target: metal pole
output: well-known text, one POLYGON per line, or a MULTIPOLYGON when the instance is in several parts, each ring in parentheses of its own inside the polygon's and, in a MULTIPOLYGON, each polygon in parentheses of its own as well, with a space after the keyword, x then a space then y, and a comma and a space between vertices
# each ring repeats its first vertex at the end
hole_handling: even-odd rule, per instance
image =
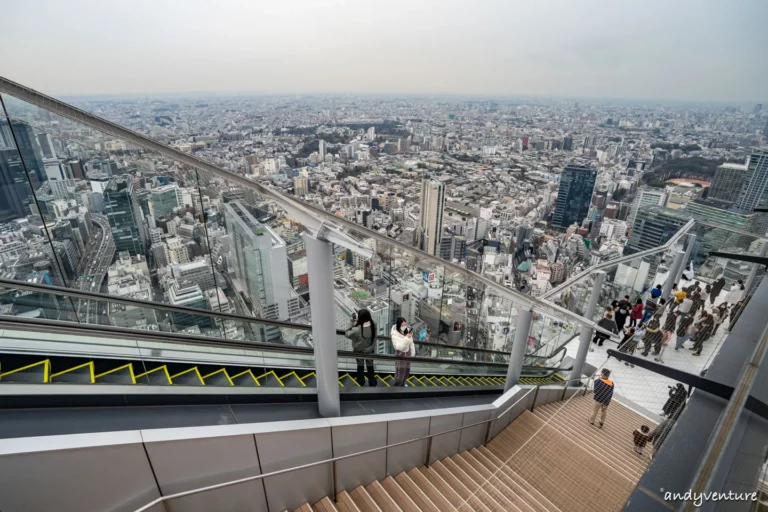
POLYGON ((333 257, 331 244, 304 233, 303 237, 307 253, 310 302, 310 310, 312 318, 312 331, 315 359, 315 367, 319 414, 324 417, 340 417, 340 400, 338 378, 339 373, 334 310, 333 257))
MULTIPOLYGON (((758 268, 761 265, 754 263, 745 283, 745 290, 747 294, 754 283, 757 274, 758 268)), ((768 253, 768 240, 764 240, 759 253, 759 257, 765 257, 768 253)))
POLYGON ((533 311, 529 309, 518 308, 518 312, 515 335, 510 356, 510 361, 507 374, 505 388, 505 392, 518 384, 521 375, 527 343, 531 327, 533 311))
POLYGON ((688 238, 686 246, 685 251, 683 262, 675 275, 675 279, 674 282, 680 282, 681 277, 687 263, 690 261, 692 250, 696 242, 697 236, 693 233, 689 233, 687 236, 688 238))
POLYGON ((685 252, 681 250, 677 250, 666 281, 663 286, 661 297, 668 301, 671 293, 673 284, 678 282, 675 278, 679 271, 682 276, 682 267, 684 263, 685 252))
POLYGON ((533 412, 535 407, 536 402, 540 386, 541 385, 536 385, 533 398, 530 409, 531 412, 533 412))
MULTIPOLYGON (((580 331, 579 344, 576 356, 573 362, 573 366, 568 378, 570 380, 580 379, 581 378, 593 331, 590 327, 583 326, 580 331)), ((585 310, 584 316, 590 319, 594 317, 601 290, 603 286, 606 275, 604 271, 596 271, 594 274, 594 281, 589 300, 585 310)))

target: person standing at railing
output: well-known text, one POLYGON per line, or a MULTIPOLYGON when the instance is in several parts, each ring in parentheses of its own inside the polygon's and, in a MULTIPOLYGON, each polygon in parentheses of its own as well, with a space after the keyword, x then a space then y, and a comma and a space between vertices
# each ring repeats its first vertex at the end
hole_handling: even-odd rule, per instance
MULTIPOLYGON (((352 315, 350 328, 345 332, 345 336, 352 341, 352 347, 354 352, 366 354, 371 354, 374 352, 377 329, 375 324, 368 309, 362 309, 352 315)), ((373 359, 356 359, 357 367, 357 371, 355 379, 360 386, 364 386, 367 375, 368 385, 373 387, 377 385, 373 359)))
POLYGON ((722 276, 716 280, 713 285, 710 294, 709 299, 711 304, 714 304, 715 300, 719 295, 724 287, 725 283, 725 278, 722 276))
POLYGON ((593 391, 594 406, 592 415, 588 421, 593 426, 597 415, 600 411, 600 417, 599 428, 603 427, 605 421, 607 410, 613 396, 614 384, 609 378, 611 373, 609 369, 605 368, 601 370, 601 376, 594 381, 594 393, 593 391))
POLYGON ((712 314, 714 318, 715 326, 714 325, 713 335, 716 334, 721 324, 725 321, 728 316, 728 303, 724 302, 717 307, 713 309, 712 314))
POLYGON ((745 301, 741 300, 734 304, 730 311, 729 318, 729 322, 728 331, 730 332, 733 328, 738 317, 740 310, 744 307, 744 302, 745 301))
POLYGON ((396 319, 396 324, 392 326, 390 334, 397 359, 394 386, 405 386, 407 380, 410 372, 410 362, 406 359, 415 355, 415 345, 413 341, 413 331, 408 329, 407 322, 404 318, 400 317, 396 319))
POLYGON ((646 298, 644 313, 640 323, 645 324, 656 312, 660 308, 663 310, 665 304, 665 300, 658 295, 655 298, 653 295, 647 299, 646 298))
POLYGON ((638 322, 644 317, 643 309, 644 311, 642 299, 638 298, 635 304, 630 312, 630 319, 629 326, 633 327, 637 326, 638 322))
POLYGON ((728 293, 726 294, 725 301, 731 304, 735 304, 742 300, 744 297, 745 288, 742 280, 737 281, 739 282, 733 284, 728 293))
MULTIPOLYGON (((612 333, 617 334, 619 330, 616 323, 613 319, 613 315, 610 311, 606 311, 605 316, 599 321, 597 325, 603 329, 612 333)), ((604 341, 609 338, 609 335, 601 332, 596 332, 592 342, 598 344, 598 346, 602 346, 604 341)))

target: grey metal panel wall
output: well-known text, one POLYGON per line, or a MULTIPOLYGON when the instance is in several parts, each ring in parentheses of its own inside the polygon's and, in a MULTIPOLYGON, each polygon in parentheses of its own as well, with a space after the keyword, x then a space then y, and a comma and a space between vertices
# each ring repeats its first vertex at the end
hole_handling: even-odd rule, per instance
MULTIPOLYGON (((341 425, 334 425, 334 420, 329 420, 332 425, 333 455, 338 457, 387 445, 387 422, 380 421, 376 422, 341 425)), ((336 470, 337 492, 344 490, 350 490, 360 485, 366 485, 375 480, 382 480, 386 475, 386 450, 381 450, 376 452, 343 460, 336 463, 336 470)))
MULTIPOLYGON (((444 458, 458 453, 461 434, 459 431, 436 436, 432 440, 432 444, 429 463, 440 460, 444 458)), ((454 413, 450 414, 435 414, 431 416, 430 427, 429 433, 432 434, 443 432, 461 427, 464 415, 461 413, 454 413)))
MULTIPOLYGON (((426 457, 427 441, 423 440, 396 447, 387 449, 387 475, 395 475, 406 470, 423 465, 426 457)), ((388 433, 387 444, 391 444, 427 436, 429 431, 430 417, 419 414, 405 413, 391 416, 401 416, 405 419, 394 420, 388 422, 388 433)))
MULTIPOLYGON (((256 475, 261 474, 254 436, 249 434, 231 436, 199 438, 187 440, 146 443, 146 448, 163 495, 167 495, 256 475)), ((169 512, 203 512, 214 510, 222 512, 249 511, 266 511, 266 504, 263 483, 259 481, 252 481, 233 486, 188 496, 167 502, 169 512)))
MULTIPOLYGON (((316 426, 300 430, 288 430, 256 434, 256 441, 262 472, 267 473, 332 458, 331 428, 325 420, 308 420, 301 422, 297 422, 316 426)), ((333 494, 332 479, 332 468, 330 463, 264 479, 267 500, 270 512, 281 512, 286 509, 293 510, 307 502, 314 503, 326 496, 333 494)), ((291 428, 291 422, 286 422, 286 428, 291 428)))
MULTIPOLYGON (((87 447, 81 444, 82 436, 51 436, 47 438, 29 438, 8 440, 0 443, 0 509, 4 512, 82 512, 88 510, 123 512, 131 512, 160 496, 138 432, 99 434, 99 445, 87 447)), ((151 512, 163 512, 161 506, 156 508, 151 512)))
MULTIPOLYGON (((462 430, 459 445, 459 452, 464 451, 484 444, 486 434, 489 425, 485 423, 477 426, 467 428, 462 430)), ((466 426, 486 420, 490 418, 490 411, 486 410, 485 411, 469 412, 464 414, 462 422, 462 426, 466 426)))

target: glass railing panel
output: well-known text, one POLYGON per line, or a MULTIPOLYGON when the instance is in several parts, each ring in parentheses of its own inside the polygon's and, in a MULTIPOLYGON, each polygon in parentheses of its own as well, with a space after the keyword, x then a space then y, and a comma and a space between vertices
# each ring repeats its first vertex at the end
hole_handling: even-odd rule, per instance
MULTIPOLYGON (((4 95, 11 125, 30 149, 25 168, 28 181, 33 184, 34 209, 26 219, 50 234, 49 251, 56 257, 62 276, 57 283, 71 288, 215 311, 254 315, 254 310, 242 296, 237 279, 229 279, 227 264, 230 260, 229 237, 220 209, 222 191, 215 181, 207 180, 189 166, 4 95)), ((242 337, 237 330, 224 326, 214 326, 220 337, 242 337)), ((171 145, 183 145, 184 141, 166 137, 171 145)), ((201 144, 192 144, 188 151, 203 150, 201 144)), ((257 341, 270 341, 268 333, 257 341)))
POLYGON ((69 297, 46 292, 20 289, 12 285, 0 286, 0 315, 20 318, 39 319, 68 322, 78 323, 79 319, 77 313, 80 309, 80 302, 69 297))

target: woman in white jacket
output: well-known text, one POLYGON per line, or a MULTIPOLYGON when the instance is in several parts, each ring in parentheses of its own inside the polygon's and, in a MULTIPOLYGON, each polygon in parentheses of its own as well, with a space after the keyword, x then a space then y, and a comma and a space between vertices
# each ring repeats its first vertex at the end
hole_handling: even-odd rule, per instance
POLYGON ((735 304, 744 298, 745 287, 740 279, 737 283, 734 283, 725 297, 725 302, 726 302, 732 305, 735 304))
POLYGON ((392 326, 390 334, 392 343, 395 350, 395 354, 397 358, 394 386, 404 386, 409 375, 410 371, 410 362, 406 358, 415 356, 415 345, 413 341, 413 332, 407 332, 407 323, 404 318, 400 317, 396 319, 396 324, 392 326))

